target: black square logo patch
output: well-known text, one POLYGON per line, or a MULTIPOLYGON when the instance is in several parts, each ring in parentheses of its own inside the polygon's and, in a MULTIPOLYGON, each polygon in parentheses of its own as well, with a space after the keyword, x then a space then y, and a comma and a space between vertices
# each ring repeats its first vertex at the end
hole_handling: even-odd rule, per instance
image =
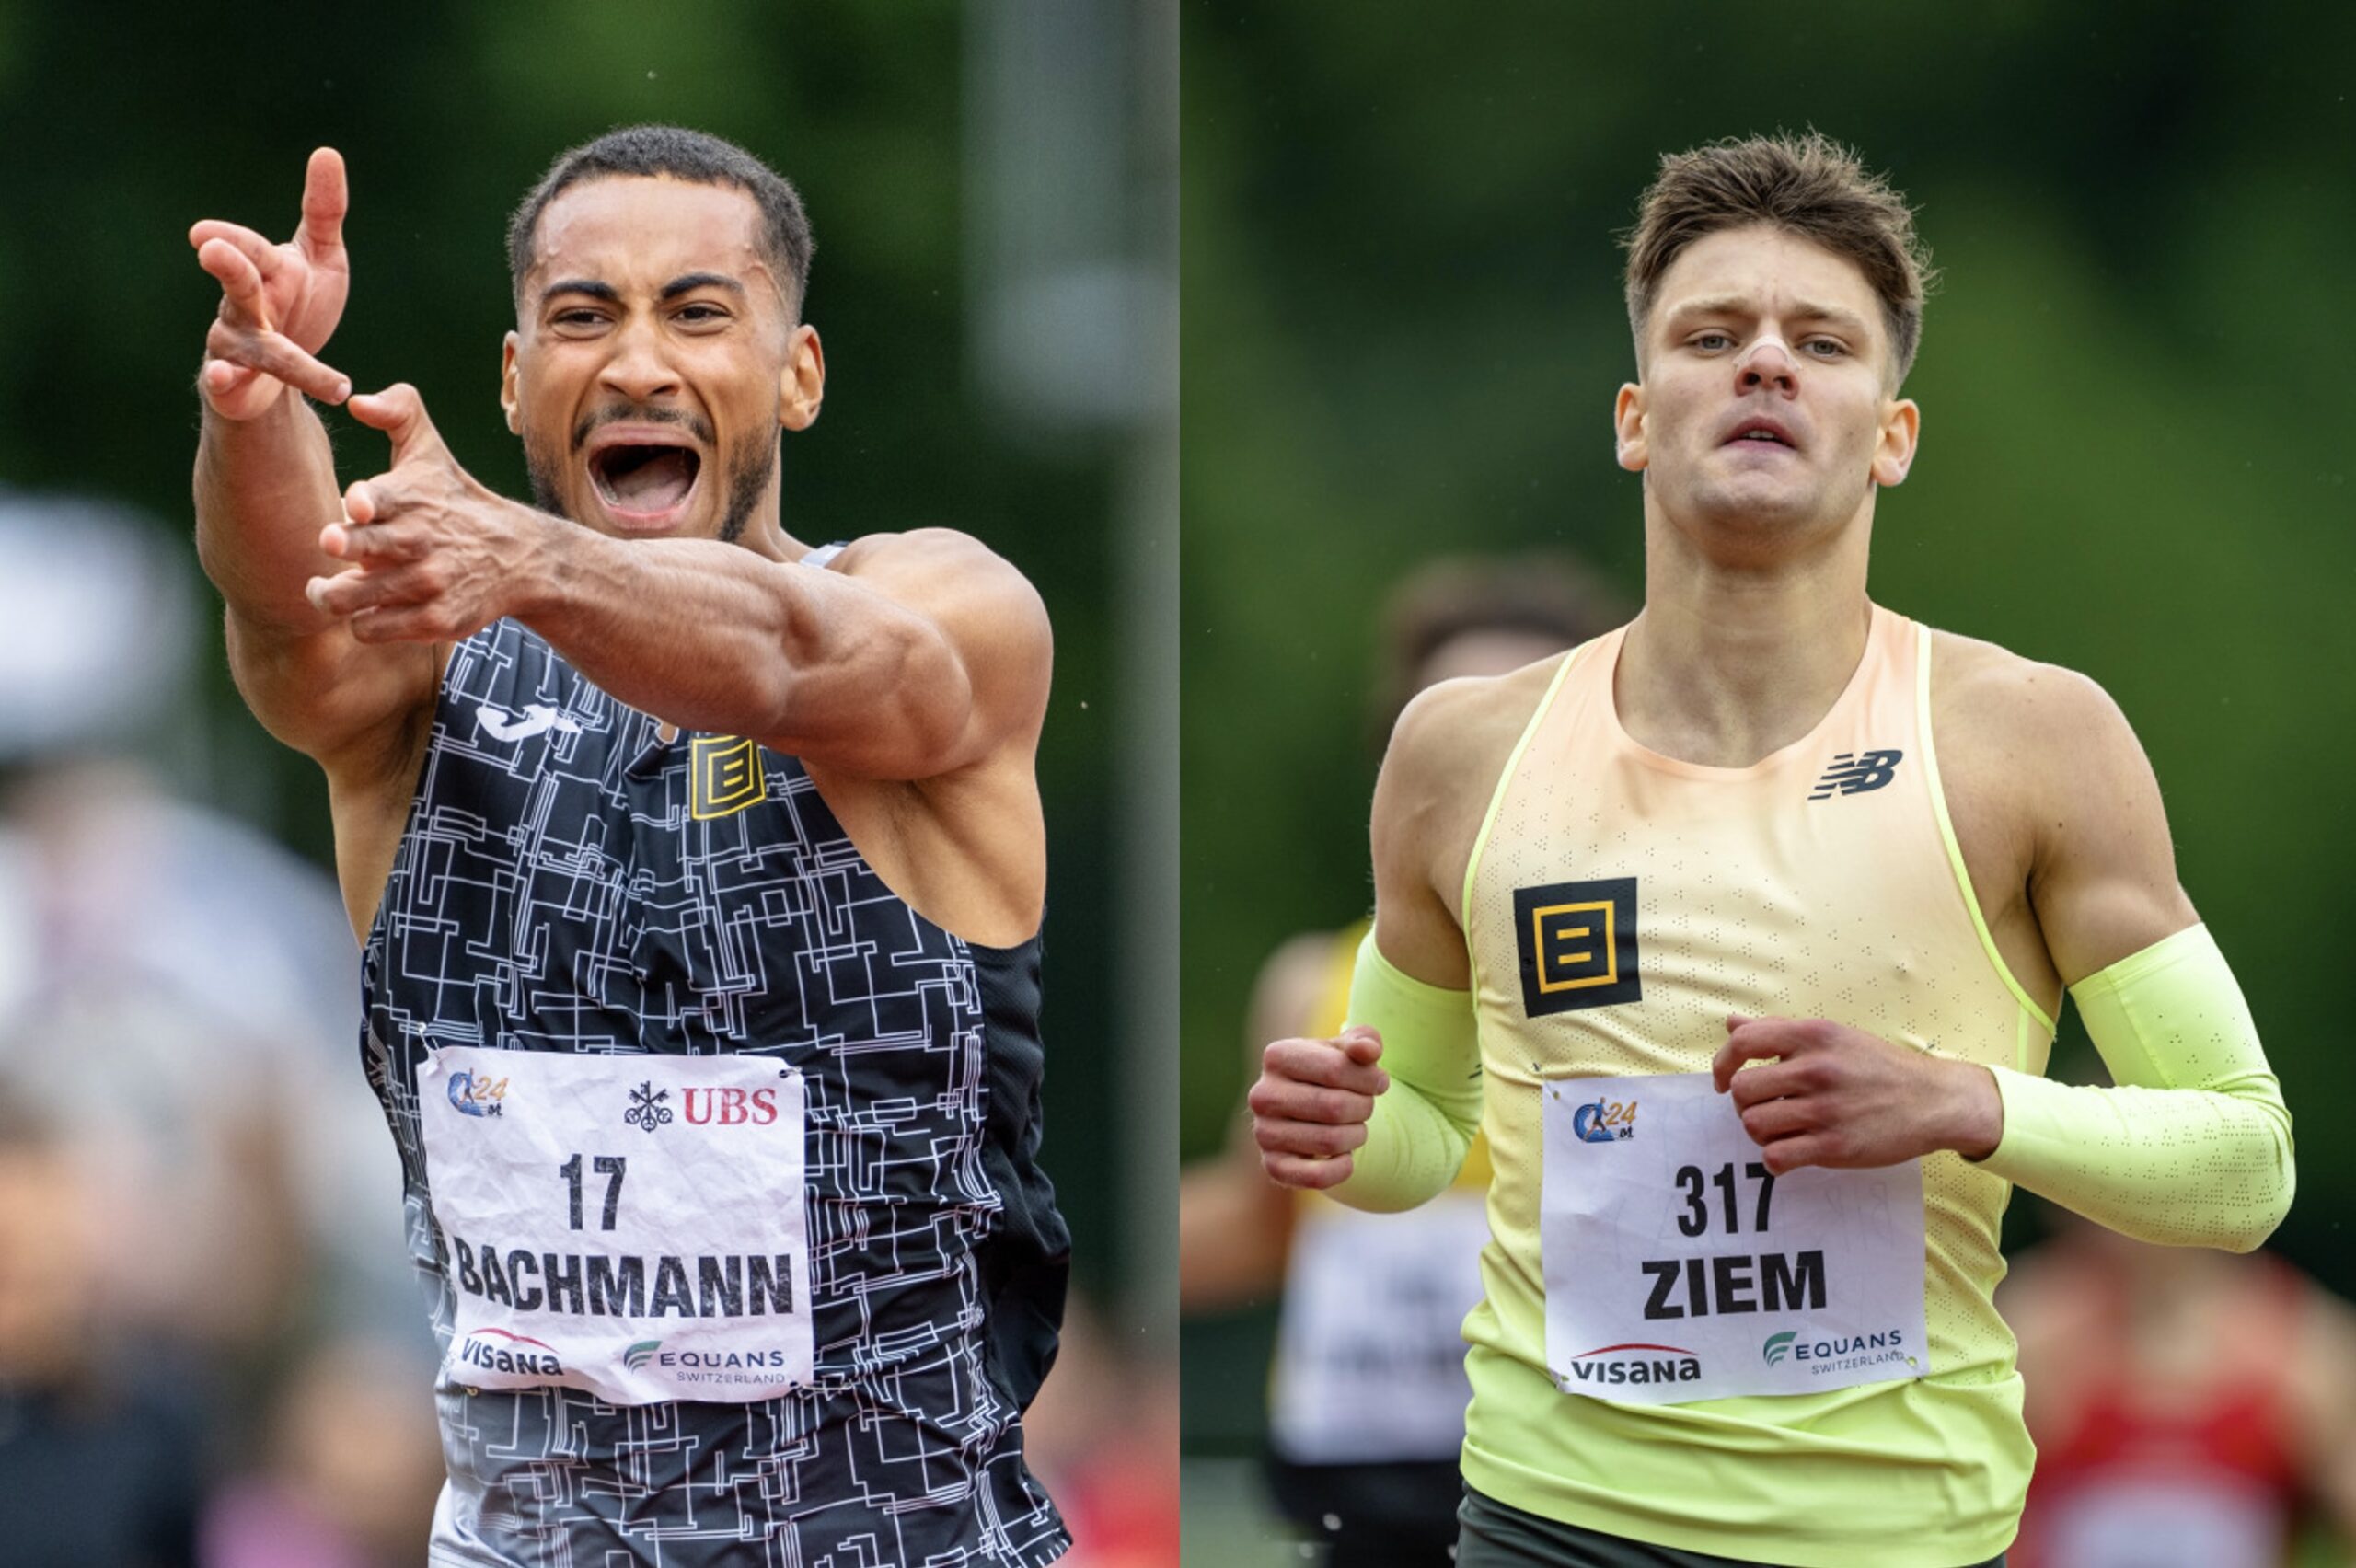
POLYGON ((1641 999, 1635 878, 1628 877, 1516 889, 1514 910, 1525 1015, 1536 1017, 1641 999))

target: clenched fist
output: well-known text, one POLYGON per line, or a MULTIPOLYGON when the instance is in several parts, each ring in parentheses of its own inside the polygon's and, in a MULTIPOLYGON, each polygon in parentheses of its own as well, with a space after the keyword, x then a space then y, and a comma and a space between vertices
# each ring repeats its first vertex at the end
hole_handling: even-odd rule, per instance
POLYGON ((1331 1039, 1283 1039, 1269 1044, 1263 1055, 1263 1072, 1247 1095, 1264 1169, 1272 1181, 1288 1187, 1327 1189, 1347 1179, 1353 1167, 1350 1152, 1364 1144, 1376 1097, 1389 1088, 1389 1075, 1377 1066, 1382 1048, 1380 1035, 1371 1028, 1357 1025, 1331 1039))

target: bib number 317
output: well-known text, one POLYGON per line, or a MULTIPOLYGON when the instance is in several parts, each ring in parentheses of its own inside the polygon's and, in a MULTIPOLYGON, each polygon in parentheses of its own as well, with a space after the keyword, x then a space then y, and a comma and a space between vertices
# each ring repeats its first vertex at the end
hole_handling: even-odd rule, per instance
POLYGON ((1867 1171, 1798 1170, 1775 1178, 1707 1073, 1552 1082, 1542 1087, 1543 1178, 1540 1233, 1546 1297, 1548 1367, 1564 1392, 1643 1403, 1818 1391, 1921 1375, 1927 1367, 1923 1309, 1924 1238, 1920 1162, 1867 1171))

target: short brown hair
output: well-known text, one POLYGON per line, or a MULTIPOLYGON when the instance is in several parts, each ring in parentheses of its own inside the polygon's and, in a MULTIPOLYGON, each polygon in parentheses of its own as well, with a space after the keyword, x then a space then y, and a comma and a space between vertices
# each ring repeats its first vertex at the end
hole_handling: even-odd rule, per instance
POLYGON ((1899 382, 1909 373, 1920 340, 1923 299, 1937 277, 1904 199, 1885 179, 1867 170, 1854 153, 1813 130, 1799 138, 1784 133, 1727 140, 1662 157, 1658 174, 1640 201, 1637 222, 1623 238, 1627 258, 1625 296, 1631 325, 1640 346, 1660 279, 1684 248, 1712 233, 1760 223, 1814 242, 1857 266, 1882 302, 1899 382))

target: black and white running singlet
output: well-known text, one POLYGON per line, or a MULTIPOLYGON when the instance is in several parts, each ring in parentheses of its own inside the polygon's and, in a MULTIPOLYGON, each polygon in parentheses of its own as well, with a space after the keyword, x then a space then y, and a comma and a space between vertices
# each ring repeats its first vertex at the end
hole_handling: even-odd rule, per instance
POLYGON ((790 1568, 1046 1563, 1068 1545, 1062 1520, 1024 1464, 1020 1416, 1054 1357, 1069 1241, 1038 1165, 1038 940, 1001 951, 967 944, 910 910, 867 865, 796 760, 742 740, 685 733, 664 744, 654 722, 593 687, 533 632, 503 620, 459 644, 445 674, 421 783, 364 956, 364 1061, 403 1159, 408 1231, 445 1355, 437 1389, 448 1474, 432 1539, 436 1565, 578 1568, 623 1562, 790 1568), (501 1140, 518 1153, 494 1168, 474 1155, 501 1140), (802 1206, 747 1200, 800 1184, 802 1206))

